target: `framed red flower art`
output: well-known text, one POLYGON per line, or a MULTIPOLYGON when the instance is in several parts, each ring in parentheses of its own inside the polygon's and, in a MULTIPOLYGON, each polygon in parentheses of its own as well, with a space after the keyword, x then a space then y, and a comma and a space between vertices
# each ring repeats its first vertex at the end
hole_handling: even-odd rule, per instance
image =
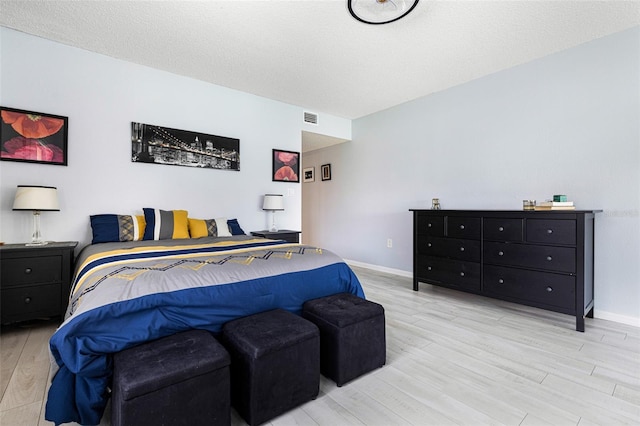
POLYGON ((272 162, 272 181, 293 182, 300 182, 300 153, 296 152, 273 149, 272 162))
POLYGON ((62 165, 67 166, 67 160, 68 118, 61 116, 9 108, 0 107, 0 160, 62 165))

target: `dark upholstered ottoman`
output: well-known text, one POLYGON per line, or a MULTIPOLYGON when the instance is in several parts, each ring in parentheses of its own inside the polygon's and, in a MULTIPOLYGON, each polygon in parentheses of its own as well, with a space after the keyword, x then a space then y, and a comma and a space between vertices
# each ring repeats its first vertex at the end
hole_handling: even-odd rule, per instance
POLYGON ((342 293, 304 302, 303 308, 303 317, 315 323, 319 327, 321 338, 321 371, 323 375, 333 380, 339 386, 374 369, 378 368, 384 365, 386 361, 386 345, 384 308, 378 304, 347 293, 342 293))
POLYGON ((173 335, 134 347, 115 354, 114 359, 113 393, 112 398, 112 426, 166 425, 230 425, 230 357, 226 350, 209 332, 202 330, 192 330, 173 335))
POLYGON ((320 348, 319 332, 315 324, 280 308, 231 321, 225 324, 222 329, 223 341, 231 356, 232 404, 249 425, 259 425, 303 403, 316 398, 319 392, 320 364, 319 354, 320 348))

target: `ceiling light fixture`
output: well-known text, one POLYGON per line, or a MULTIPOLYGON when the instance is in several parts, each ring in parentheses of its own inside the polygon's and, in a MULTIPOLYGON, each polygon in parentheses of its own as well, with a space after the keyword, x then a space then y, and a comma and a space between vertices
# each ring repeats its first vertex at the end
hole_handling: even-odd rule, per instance
POLYGON ((389 23, 400 19, 410 13, 418 4, 419 0, 347 0, 348 9, 350 13, 354 18, 363 23, 376 25, 389 23))

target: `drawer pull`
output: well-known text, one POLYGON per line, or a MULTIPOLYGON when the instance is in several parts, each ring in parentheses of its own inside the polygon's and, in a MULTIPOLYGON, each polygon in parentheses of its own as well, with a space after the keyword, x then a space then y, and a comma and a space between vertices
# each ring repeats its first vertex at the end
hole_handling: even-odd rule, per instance
POLYGON ((552 229, 548 229, 547 232, 547 234, 552 234, 553 232, 553 230, 552 229))
POLYGON ((432 243, 427 243, 428 248, 429 247, 432 247, 432 243))
POLYGON ((432 269, 431 265, 430 267, 429 265, 427 268, 428 271, 431 271, 432 269))
POLYGON ((430 224, 429 222, 427 225, 428 228, 431 228, 432 226, 431 222, 430 224))
POLYGON ((548 261, 552 261, 552 256, 547 256, 546 259, 548 261))
POLYGON ((465 228, 465 227, 463 224, 458 227, 462 230, 466 229, 465 228))
POLYGON ((505 231, 504 230, 504 227, 501 226, 497 229, 501 232, 505 231))
POLYGON ((504 282, 504 281, 501 277, 498 281, 499 284, 503 284, 504 282))
POLYGON ((547 292, 551 292, 553 291, 552 287, 548 286, 546 289, 547 292))
POLYGON ((30 274, 32 271, 32 269, 30 268, 26 268, 24 272, 26 274, 30 274))
POLYGON ((463 252, 465 251, 465 248, 464 247, 460 247, 460 251, 463 252))
POLYGON ((460 276, 463 277, 465 276, 465 273, 464 272, 460 272, 460 276))
POLYGON ((498 254, 499 256, 503 256, 504 254, 504 252, 503 251, 499 251, 498 254))
POLYGON ((30 297, 26 297, 24 300, 25 305, 26 304, 29 304, 30 303, 32 299, 30 297))

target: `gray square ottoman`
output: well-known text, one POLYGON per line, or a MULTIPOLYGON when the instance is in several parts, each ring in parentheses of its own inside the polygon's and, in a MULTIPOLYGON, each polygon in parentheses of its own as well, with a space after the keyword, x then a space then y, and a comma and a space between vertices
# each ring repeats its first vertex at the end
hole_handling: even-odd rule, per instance
POLYGON ((206 330, 192 330, 172 335, 125 350, 114 355, 114 367, 112 405, 112 426, 207 425, 230 425, 230 386, 229 355, 222 345, 206 330))
POLYGON ((318 329, 314 324, 281 308, 230 321, 224 325, 222 331, 222 341, 231 355, 232 403, 242 418, 250 425, 259 425, 293 408, 317 397, 319 391, 320 369, 320 342, 318 329))
POLYGON ((321 371, 323 375, 334 381, 339 386, 370 371, 383 366, 386 361, 386 344, 384 308, 380 305, 348 293, 342 293, 308 301, 303 304, 303 317, 317 325, 320 331, 321 341, 321 371))

